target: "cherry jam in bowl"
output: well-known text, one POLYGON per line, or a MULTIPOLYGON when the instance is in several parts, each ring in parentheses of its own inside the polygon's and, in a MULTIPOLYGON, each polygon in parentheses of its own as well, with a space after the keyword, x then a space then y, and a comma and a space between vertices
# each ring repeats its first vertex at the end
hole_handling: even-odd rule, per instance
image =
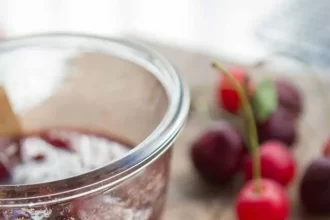
POLYGON ((48 34, 11 39, 0 42, 0 68, 1 84, 5 89, 13 109, 19 119, 22 130, 21 134, 12 136, 0 136, 0 220, 139 220, 159 220, 165 203, 172 146, 184 124, 189 108, 189 95, 186 87, 173 67, 161 55, 149 48, 124 39, 112 39, 93 36, 65 34, 48 34))

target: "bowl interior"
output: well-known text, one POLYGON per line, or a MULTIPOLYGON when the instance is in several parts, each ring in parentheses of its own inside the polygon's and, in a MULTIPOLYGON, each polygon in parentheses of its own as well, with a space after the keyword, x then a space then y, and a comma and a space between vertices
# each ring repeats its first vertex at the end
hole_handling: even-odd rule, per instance
POLYGON ((137 145, 150 135, 164 117, 168 106, 168 100, 166 92, 160 81, 148 70, 125 59, 117 57, 115 47, 110 53, 94 50, 92 46, 81 48, 68 44, 59 46, 50 44, 29 44, 22 47, 13 48, 0 52, 0 79, 8 94, 15 112, 19 115, 24 131, 38 130, 51 127, 80 127, 92 130, 99 130, 124 139, 137 145))

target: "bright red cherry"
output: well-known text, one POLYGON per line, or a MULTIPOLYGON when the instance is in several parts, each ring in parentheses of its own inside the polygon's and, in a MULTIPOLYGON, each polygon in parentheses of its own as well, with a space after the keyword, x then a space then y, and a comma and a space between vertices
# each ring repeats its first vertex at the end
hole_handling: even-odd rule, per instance
MULTIPOLYGON (((268 141, 263 143, 260 150, 261 168, 261 176, 264 178, 271 179, 277 182, 283 186, 287 186, 293 179, 295 175, 296 166, 296 162, 294 157, 291 152, 286 145, 278 141, 268 141)), ((244 162, 244 170, 245 180, 252 180, 252 160, 249 155, 244 162)))
MULTIPOLYGON (((233 113, 237 113, 241 107, 241 103, 238 92, 237 91, 234 87, 233 85, 228 78, 222 76, 217 91, 217 97, 218 105, 225 109, 227 111, 233 113)), ((248 89, 248 93, 252 93, 253 88, 252 84, 250 80, 247 76, 245 70, 241 68, 236 68, 229 71, 232 75, 243 87, 248 87, 245 89, 248 89)))
POLYGON ((261 179, 261 192, 257 192, 255 183, 251 181, 244 186, 240 192, 236 202, 236 211, 238 220, 287 220, 289 213, 290 209, 289 200, 287 195, 283 188, 277 183, 271 180, 265 179, 261 179))

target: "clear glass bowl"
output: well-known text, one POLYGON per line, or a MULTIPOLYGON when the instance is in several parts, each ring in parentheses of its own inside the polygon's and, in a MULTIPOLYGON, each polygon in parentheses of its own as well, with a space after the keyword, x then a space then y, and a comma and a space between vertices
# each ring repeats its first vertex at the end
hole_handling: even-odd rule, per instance
POLYGON ((55 127, 76 127, 105 132, 128 141, 135 146, 124 156, 98 169, 62 180, 36 184, 16 185, 1 185, 0 219, 13 219, 17 213, 28 212, 32 220, 49 219, 78 220, 82 219, 113 220, 121 219, 150 220, 158 220, 164 205, 166 190, 168 182, 171 147, 183 126, 189 109, 189 97, 188 90, 171 64, 155 51, 127 40, 102 38, 93 36, 65 34, 48 34, 7 40, 0 43, 0 79, 8 94, 15 112, 19 115, 23 129, 27 132, 55 127))

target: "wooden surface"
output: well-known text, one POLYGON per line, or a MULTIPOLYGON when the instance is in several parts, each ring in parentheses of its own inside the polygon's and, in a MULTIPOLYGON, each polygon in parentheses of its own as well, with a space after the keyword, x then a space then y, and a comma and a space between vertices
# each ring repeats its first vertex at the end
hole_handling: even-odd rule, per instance
MULTIPOLYGON (((233 203, 236 195, 242 183, 238 180, 227 187, 218 188, 209 186, 202 181, 198 176, 192 166, 189 153, 191 142, 212 122, 206 119, 200 112, 197 111, 192 113, 187 123, 186 127, 180 136, 174 148, 174 153, 172 165, 171 181, 169 191, 167 207, 164 214, 163 220, 180 220, 184 219, 195 220, 234 220, 233 203)), ((294 147, 293 151, 298 163, 298 174, 293 184, 288 189, 290 195, 292 206, 292 212, 289 219, 296 220, 304 220, 329 219, 330 217, 317 218, 306 215, 302 210, 300 206, 297 194, 297 187, 304 168, 311 160, 319 155, 322 144, 329 133, 330 115, 326 113, 326 97, 329 97, 329 92, 324 93, 322 89, 328 88, 328 79, 324 77, 317 77, 304 67, 297 65, 297 72, 299 67, 299 75, 290 72, 265 71, 265 69, 256 71, 251 75, 257 80, 266 77, 285 77, 297 85, 304 95, 304 104, 305 108, 304 113, 299 123, 299 138, 294 147)), ((214 58, 202 55, 159 46, 157 45, 152 45, 174 63, 185 80, 190 85, 193 90, 193 99, 198 100, 202 103, 210 103, 213 96, 213 86, 217 79, 217 74, 211 69, 209 64, 214 58), (197 89, 201 87, 206 86, 205 88, 197 89)))

